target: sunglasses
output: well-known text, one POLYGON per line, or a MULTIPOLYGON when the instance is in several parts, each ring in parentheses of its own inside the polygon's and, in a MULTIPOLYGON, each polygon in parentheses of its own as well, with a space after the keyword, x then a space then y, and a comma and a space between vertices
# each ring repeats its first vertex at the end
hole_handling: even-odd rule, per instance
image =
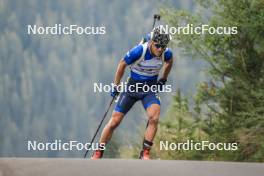
POLYGON ((166 48, 166 45, 164 45, 156 43, 157 44, 154 44, 157 49, 161 48, 164 49, 166 48))

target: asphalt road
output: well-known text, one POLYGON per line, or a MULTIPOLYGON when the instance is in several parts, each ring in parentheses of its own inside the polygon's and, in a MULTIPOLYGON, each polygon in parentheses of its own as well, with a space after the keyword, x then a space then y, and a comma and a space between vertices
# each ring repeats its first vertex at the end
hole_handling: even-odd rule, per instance
POLYGON ((145 176, 264 176, 264 164, 260 163, 245 163, 223 162, 192 161, 154 160, 148 161, 117 159, 109 159, 95 160, 85 159, 47 158, 0 158, 0 176, 136 176, 140 175, 145 176))

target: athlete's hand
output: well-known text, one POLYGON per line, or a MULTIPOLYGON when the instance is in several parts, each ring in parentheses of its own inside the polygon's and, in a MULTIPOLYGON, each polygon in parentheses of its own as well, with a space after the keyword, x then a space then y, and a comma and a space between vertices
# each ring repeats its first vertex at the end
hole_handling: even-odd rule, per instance
POLYGON ((158 87, 159 92, 160 91, 163 91, 165 85, 167 81, 167 79, 162 78, 160 79, 159 79, 157 83, 158 87))
POLYGON ((115 85, 112 91, 111 90, 111 95, 113 98, 118 96, 119 94, 119 93, 115 85))

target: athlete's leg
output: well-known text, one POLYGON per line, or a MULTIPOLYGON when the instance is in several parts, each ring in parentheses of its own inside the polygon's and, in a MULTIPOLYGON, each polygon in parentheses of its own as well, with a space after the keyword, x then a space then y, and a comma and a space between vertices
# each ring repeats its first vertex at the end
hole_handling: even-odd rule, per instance
POLYGON ((150 141, 148 142, 153 142, 155 135, 157 131, 159 118, 160 114, 160 99, 158 95, 159 94, 152 92, 154 93, 150 93, 143 98, 142 103, 145 109, 146 109, 148 120, 148 125, 145 132, 145 140, 150 141))
MULTIPOLYGON (((114 111, 113 110, 112 116, 108 122, 105 126, 103 130, 99 141, 100 145, 101 147, 102 145, 103 144, 107 144, 111 138, 114 131, 118 126, 121 122, 126 113, 128 112, 137 100, 137 99, 133 97, 126 93, 122 93, 120 96, 117 104, 114 111)), ((102 157, 103 155, 103 150, 96 150, 92 158, 93 159, 98 159, 102 157)))
POLYGON ((149 94, 143 98, 142 102, 147 112, 148 120, 148 124, 145 132, 143 144, 143 149, 140 153, 140 159, 146 160, 150 159, 150 154, 149 154, 151 147, 153 143, 154 138, 158 128, 158 124, 160 113, 160 101, 158 96, 154 93, 151 93, 149 94))
POLYGON ((113 110, 112 116, 109 121, 104 128, 100 139, 100 143, 105 143, 105 144, 110 140, 114 130, 121 122, 126 113, 128 112, 137 100, 129 94, 127 93, 122 93, 120 96, 114 111, 113 110))
POLYGON ((158 124, 160 113, 160 105, 158 104, 153 104, 147 108, 148 124, 145 134, 145 140, 152 142, 153 142, 154 138, 158 128, 158 124))
POLYGON ((109 121, 105 126, 102 132, 102 134, 99 142, 101 143, 105 143, 105 144, 110 140, 114 130, 121 122, 124 116, 124 113, 115 111, 113 111, 112 116, 109 121))

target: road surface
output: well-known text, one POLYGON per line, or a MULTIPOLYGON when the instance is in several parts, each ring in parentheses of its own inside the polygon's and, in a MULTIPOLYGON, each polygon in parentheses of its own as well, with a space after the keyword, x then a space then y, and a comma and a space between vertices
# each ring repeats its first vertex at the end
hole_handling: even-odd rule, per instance
POLYGON ((53 158, 0 158, 0 176, 141 176, 139 175, 146 176, 264 176, 264 164, 260 163, 246 163, 224 162, 194 161, 164 160, 157 160, 145 161, 137 160, 115 159, 89 160, 91 159, 53 158))

